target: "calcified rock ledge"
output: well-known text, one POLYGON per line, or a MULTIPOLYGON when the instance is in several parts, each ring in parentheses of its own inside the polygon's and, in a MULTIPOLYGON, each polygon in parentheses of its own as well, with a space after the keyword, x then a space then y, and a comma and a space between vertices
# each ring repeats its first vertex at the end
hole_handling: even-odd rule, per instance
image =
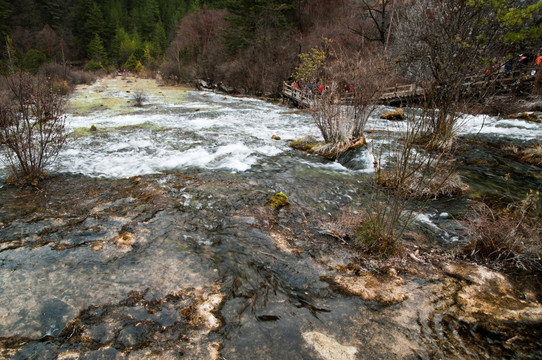
POLYGON ((356 248, 319 233, 319 226, 329 215, 304 201, 322 192, 317 186, 303 196, 287 186, 288 206, 277 208, 265 205, 274 193, 263 182, 227 172, 205 174, 188 172, 182 175, 147 176, 121 180, 108 180, 79 177, 55 177, 43 182, 38 189, 6 186, 0 189, 0 286, 0 358, 15 359, 38 357, 45 359, 204 359, 289 358, 337 359, 462 357, 475 358, 539 358, 542 354, 540 341, 542 318, 539 288, 519 283, 481 266, 456 262, 432 242, 423 247, 406 242, 404 253, 377 265, 359 258, 356 248))

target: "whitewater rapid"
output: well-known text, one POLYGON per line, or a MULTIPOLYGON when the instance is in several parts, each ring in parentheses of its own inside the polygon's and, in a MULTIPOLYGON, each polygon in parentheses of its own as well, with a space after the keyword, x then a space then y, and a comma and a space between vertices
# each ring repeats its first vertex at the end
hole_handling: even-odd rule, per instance
MULTIPOLYGON (((332 171, 346 172, 351 171, 372 172, 373 146, 358 153, 360 166, 355 169, 349 169, 337 162, 326 162, 316 157, 308 157, 290 148, 287 141, 310 135, 320 140, 322 138, 309 113, 300 111, 259 99, 229 96, 211 92, 180 90, 171 90, 166 94, 157 87, 146 93, 143 107, 137 107, 132 103, 133 93, 108 86, 108 82, 121 81, 104 79, 90 86, 77 89, 69 101, 79 106, 68 106, 67 126, 72 135, 49 172, 81 174, 93 177, 120 178, 151 174, 181 172, 187 168, 207 170, 228 170, 234 172, 244 172, 271 157, 289 156, 306 165, 322 167, 332 171), (88 130, 93 126, 98 130, 93 132, 88 130)), ((542 138, 542 124, 515 119, 468 115, 460 119, 459 135, 483 134, 511 139, 538 140, 542 138)), ((379 107, 369 119, 366 129, 376 131, 405 132, 409 122, 390 122, 379 119, 379 115, 391 108, 379 107)), ((387 140, 368 132, 369 145, 381 144, 387 140)), ((0 176, 5 177, 7 168, 0 164, 0 176)))

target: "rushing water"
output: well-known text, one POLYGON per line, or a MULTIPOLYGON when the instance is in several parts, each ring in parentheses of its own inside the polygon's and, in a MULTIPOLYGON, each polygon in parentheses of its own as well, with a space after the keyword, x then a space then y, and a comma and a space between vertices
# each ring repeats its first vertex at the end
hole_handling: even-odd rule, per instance
MULTIPOLYGON (((505 358, 515 354, 535 358, 542 354, 538 345, 513 339, 508 343, 494 330, 479 330, 454 300, 468 282, 450 278, 442 279, 429 271, 418 277, 402 269, 414 281, 399 280, 393 270, 382 278, 383 284, 394 283, 400 300, 372 301, 343 293, 336 285, 337 269, 355 261, 355 252, 318 230, 329 214, 358 200, 367 174, 372 171, 371 146, 357 152, 346 161, 333 162, 290 149, 287 140, 309 135, 320 137, 310 115, 261 100, 204 92, 149 88, 143 108, 132 106, 133 93, 119 86, 124 80, 108 80, 79 91, 73 96, 67 123, 73 134, 51 172, 63 175, 46 183, 41 190, 2 188, 0 194, 5 204, 0 213, 0 357, 57 359, 140 358, 302 359, 323 358, 345 359, 448 358, 505 358), (278 190, 290 197, 290 206, 279 211, 262 205, 278 190)), ((465 118, 464 136, 478 135, 527 143, 542 138, 542 124, 480 116, 465 118)), ((418 214, 418 221, 431 233, 455 241, 442 225, 426 214, 418 214)), ((368 130, 390 130, 390 124, 377 118, 383 107, 369 120, 368 130)), ((369 135, 369 142, 385 143, 378 131, 369 135)), ((404 131, 405 123, 394 123, 391 130, 404 131)), ((124 85, 135 88, 149 83, 141 81, 124 85)), ((447 204, 437 204, 440 214, 447 204)))
MULTIPOLYGON (((78 92, 72 96, 70 109, 75 112, 68 115, 67 126, 74 133, 52 170, 61 173, 81 174, 95 177, 120 178, 150 174, 178 172, 189 167, 210 170, 223 169, 240 172, 249 170, 259 163, 278 155, 286 155, 309 166, 325 167, 339 172, 350 171, 338 163, 323 162, 316 158, 308 158, 288 148, 286 141, 309 135, 319 138, 319 133, 308 113, 299 112, 265 101, 249 98, 238 98, 210 92, 179 91, 174 99, 154 89, 147 93, 143 108, 132 105, 133 92, 106 87, 99 81, 93 85, 78 92), (93 133, 88 131, 92 125, 98 130, 93 133), (272 140, 273 135, 279 136, 282 140, 272 140), (83 114, 77 114, 81 108, 83 114)), ((542 139, 542 123, 485 116, 467 116, 459 121, 461 135, 481 135, 525 144, 542 139)), ((370 130, 405 131, 407 123, 392 123, 379 119, 379 114, 389 109, 379 108, 370 118, 366 128, 370 130)), ((372 171, 371 145, 366 150, 358 154, 356 170, 372 171)))

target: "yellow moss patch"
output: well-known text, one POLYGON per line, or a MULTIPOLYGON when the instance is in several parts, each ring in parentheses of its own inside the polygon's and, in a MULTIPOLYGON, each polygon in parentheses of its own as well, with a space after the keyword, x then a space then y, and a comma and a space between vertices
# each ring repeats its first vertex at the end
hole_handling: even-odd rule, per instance
POLYGON ((134 234, 130 233, 122 233, 113 240, 113 241, 117 247, 121 248, 122 247, 131 247, 135 242, 135 238, 134 234))
POLYGON ((541 117, 540 119, 535 113, 531 113, 523 112, 522 113, 509 115, 508 117, 514 119, 520 119, 528 121, 538 122, 541 121, 541 117))
POLYGON ((268 205, 275 208, 281 208, 288 204, 288 198, 285 194, 281 193, 277 193, 267 202, 267 206, 268 205))
POLYGON ((402 109, 400 108, 397 109, 386 113, 385 113, 380 116, 381 119, 390 120, 403 120, 404 118, 404 113, 402 109))
POLYGON ((113 97, 109 94, 122 93, 131 94, 140 91, 149 97, 155 97, 166 103, 176 105, 182 104, 186 102, 186 96, 189 89, 185 87, 161 86, 153 79, 142 79, 134 77, 122 77, 117 76, 104 78, 99 80, 91 86, 85 85, 76 87, 75 91, 66 105, 66 110, 68 113, 84 115, 100 109, 106 109, 119 114, 131 113, 137 109, 134 105, 133 99, 129 96, 125 98, 113 97))

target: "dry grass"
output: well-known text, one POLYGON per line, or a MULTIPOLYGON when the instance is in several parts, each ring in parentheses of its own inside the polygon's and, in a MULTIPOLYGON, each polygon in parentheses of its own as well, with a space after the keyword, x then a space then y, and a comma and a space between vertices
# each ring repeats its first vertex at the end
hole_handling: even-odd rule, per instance
POLYGON ((521 151, 522 156, 521 157, 522 161, 538 166, 542 166, 542 143, 538 143, 521 151))
POLYGON ((542 225, 540 221, 541 215, 538 192, 531 191, 522 202, 497 212, 484 204, 480 204, 472 209, 467 221, 470 243, 462 249, 462 254, 497 269, 506 269, 514 268, 529 271, 542 271, 542 225))
POLYGON ((396 232, 390 230, 392 227, 395 231, 396 223, 389 224, 379 221, 380 217, 366 211, 358 212, 348 208, 344 208, 333 221, 320 223, 320 233, 331 236, 345 243, 348 242, 356 246, 364 253, 380 259, 386 258, 394 254, 400 249, 401 245, 399 237, 395 236, 396 232))
POLYGON ((363 216, 349 208, 346 208, 341 210, 337 218, 332 221, 324 222, 320 223, 320 232, 324 234, 329 235, 342 241, 346 241, 353 238, 355 236, 356 230, 360 227, 363 222, 363 216))
POLYGON ((378 183, 383 186, 399 192, 410 198, 423 199, 458 196, 464 193, 469 189, 468 185, 463 182, 459 174, 455 171, 455 167, 452 161, 443 161, 427 167, 422 167, 415 169, 409 177, 401 177, 402 174, 392 171, 381 171, 378 175, 378 183))

